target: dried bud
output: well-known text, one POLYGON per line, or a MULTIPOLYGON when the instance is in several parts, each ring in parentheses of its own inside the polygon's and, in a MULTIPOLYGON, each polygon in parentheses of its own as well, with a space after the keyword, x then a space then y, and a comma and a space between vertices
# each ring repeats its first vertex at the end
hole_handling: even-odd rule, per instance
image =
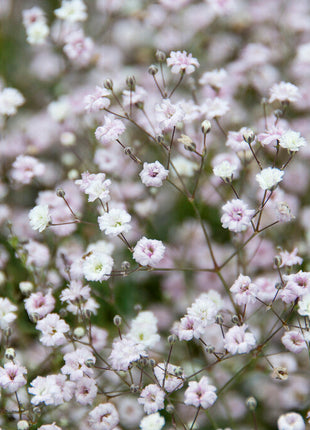
POLYGON ((186 134, 181 134, 181 136, 178 140, 179 143, 184 145, 184 148, 189 151, 194 152, 192 151, 196 151, 196 145, 189 136, 185 135, 186 134))
POLYGON ((273 372, 271 376, 273 379, 282 380, 287 380, 288 378, 288 370, 284 367, 277 367, 273 369, 273 372))
POLYGON ((122 322, 122 317, 119 315, 115 315, 113 319, 113 324, 118 327, 121 326, 122 322))
POLYGON ((255 410, 257 406, 257 402, 255 398, 252 396, 248 398, 245 403, 247 407, 250 411, 254 411, 255 410))
POLYGON ((134 76, 128 76, 126 79, 126 83, 129 89, 129 90, 134 91, 136 86, 136 81, 134 76))
POLYGON ((14 360, 15 356, 16 358, 16 353, 14 348, 7 348, 5 351, 5 358, 8 360, 14 360))
POLYGON ((63 190, 64 189, 58 188, 56 190, 56 195, 59 197, 63 198, 65 195, 65 191, 63 190))
POLYGON ((211 122, 208 120, 204 120, 201 124, 201 129, 203 134, 205 135, 209 133, 211 129, 211 122))
POLYGON ((157 50, 155 55, 156 59, 159 63, 161 63, 165 62, 166 58, 166 54, 162 51, 161 50, 157 50))
POLYGON ((108 79, 105 80, 103 84, 104 87, 109 90, 113 90, 113 82, 112 80, 108 78, 108 79))
POLYGON ((155 65, 151 65, 150 67, 149 65, 148 72, 149 74, 153 76, 155 76, 158 72, 158 67, 155 65))
POLYGON ((168 336, 168 343, 171 345, 175 344, 177 340, 177 336, 175 334, 171 334, 173 335, 168 336))
POLYGON ((251 131, 251 129, 249 129, 249 128, 244 131, 243 136, 244 141, 250 145, 251 145, 251 144, 255 139, 255 134, 252 129, 251 131))

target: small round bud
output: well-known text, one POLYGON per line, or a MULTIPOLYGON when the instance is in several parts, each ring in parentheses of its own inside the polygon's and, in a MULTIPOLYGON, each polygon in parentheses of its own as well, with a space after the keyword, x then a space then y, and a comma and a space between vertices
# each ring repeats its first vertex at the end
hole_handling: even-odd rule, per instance
POLYGON ((248 130, 247 128, 243 134, 243 137, 244 141, 250 145, 255 139, 255 135, 254 131, 248 128, 248 130))
POLYGON ((233 315, 231 319, 232 323, 236 325, 240 323, 239 317, 237 315, 233 315))
POLYGON ((205 349, 207 353, 211 354, 214 353, 215 349, 215 347, 211 345, 206 346, 206 349, 205 349))
POLYGON ((136 81, 134 76, 128 76, 126 79, 126 83, 128 87, 131 91, 135 91, 136 81))
POLYGON ((148 72, 149 74, 153 76, 155 76, 158 72, 158 67, 155 65, 151 65, 150 67, 149 65, 148 72))
POLYGON ((85 361, 85 365, 89 368, 93 367, 95 363, 95 360, 91 358, 90 358, 85 361))
POLYGON ((193 142, 189 142, 191 143, 184 144, 184 149, 190 152, 195 152, 196 150, 196 144, 193 142))
POLYGON ((275 285, 275 289, 279 290, 283 288, 283 284, 281 282, 277 282, 275 285))
POLYGON ((211 122, 208 120, 204 120, 201 124, 201 128, 202 132, 204 135, 208 134, 211 130, 211 122))
POLYGON ((154 359, 150 359, 149 361, 149 365, 154 368, 156 365, 156 361, 154 359))
POLYGON ((14 348, 7 348, 5 351, 5 358, 9 360, 13 360, 16 356, 16 353, 14 348))
POLYGON ((170 335, 168 337, 168 343, 171 345, 175 344, 177 341, 177 336, 174 334, 170 335))
POLYGON ((142 309, 142 308, 141 304, 136 304, 134 307, 135 312, 137 312, 137 313, 141 311, 142 309))
POLYGON ((130 391, 133 393, 138 393, 139 391, 139 386, 134 384, 133 383, 130 387, 130 391))
POLYGON ((113 90, 113 82, 112 80, 108 78, 108 79, 105 80, 103 84, 104 87, 109 90, 113 90))
POLYGON ((159 63, 161 63, 165 62, 166 58, 166 54, 162 51, 161 50, 157 50, 155 55, 156 59, 159 63))
POLYGON ((76 137, 74 133, 70 132, 62 132, 60 136, 60 143, 64 146, 73 146, 76 142, 76 137))
POLYGON ((59 197, 63 198, 65 195, 65 191, 63 190, 64 189, 58 188, 56 190, 56 195, 59 197))
POLYGON ((148 364, 148 359, 145 357, 140 357, 139 362, 139 364, 143 367, 147 366, 148 364))
POLYGON ((21 420, 17 422, 17 430, 25 430, 29 429, 29 422, 25 420, 21 420))
POLYGON ((30 295, 33 290, 34 286, 33 286, 32 282, 28 281, 23 281, 19 283, 19 288, 22 294, 26 296, 30 295))
POLYGON ((31 322, 36 323, 40 320, 40 315, 38 313, 34 312, 29 315, 29 320, 30 318, 31 322))
POLYGON ((118 315, 115 315, 113 319, 113 324, 118 327, 121 326, 122 322, 122 317, 118 315))
POLYGON ((58 311, 60 317, 63 318, 67 315, 67 310, 65 308, 61 308, 59 311, 59 313, 58 311))
POLYGON ((224 319, 222 315, 221 314, 217 314, 216 317, 215 322, 220 325, 222 325, 224 321, 224 319))
POLYGON ((257 406, 257 402, 255 398, 252 396, 248 398, 245 403, 247 407, 250 411, 254 411, 255 410, 257 406))
POLYGON ((156 136, 156 141, 160 144, 164 142, 164 136, 160 134, 156 136))
POLYGON ((127 155, 132 155, 132 148, 130 147, 125 147, 124 149, 124 153, 127 155))
POLYGON ((73 333, 74 337, 78 338, 78 339, 82 338, 85 334, 85 329, 82 327, 78 327, 74 329, 73 333))
POLYGON ((274 263, 275 267, 279 267, 278 268, 280 267, 282 263, 282 259, 281 256, 277 255, 276 255, 274 259, 274 263))
POLYGON ((278 119, 283 117, 283 111, 280 109, 276 109, 274 112, 274 116, 278 119))
POLYGON ((75 179, 79 178, 79 173, 77 169, 70 169, 67 175, 68 179, 71 180, 77 180, 75 179))
POLYGON ((180 378, 184 376, 183 375, 184 371, 182 367, 178 366, 180 367, 176 367, 174 370, 174 374, 175 376, 180 378))
POLYGON ((168 404, 166 408, 167 413, 171 414, 174 413, 175 409, 173 405, 172 404, 168 404))
POLYGON ((32 410, 35 415, 40 416, 41 414, 41 408, 38 406, 34 406, 32 410))
POLYGON ((125 260, 125 262, 124 260, 121 264, 121 270, 126 272, 130 270, 131 264, 130 266, 130 262, 129 262, 125 260))

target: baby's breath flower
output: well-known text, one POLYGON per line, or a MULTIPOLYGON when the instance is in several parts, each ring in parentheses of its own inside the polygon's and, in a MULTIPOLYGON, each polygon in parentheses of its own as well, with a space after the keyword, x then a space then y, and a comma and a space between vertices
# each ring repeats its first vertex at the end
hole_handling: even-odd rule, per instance
POLYGON ((291 130, 287 130, 279 139, 279 144, 281 147, 286 149, 291 152, 295 152, 299 151, 300 148, 305 146, 306 142, 304 138, 300 136, 300 133, 291 130))
POLYGON ((284 172, 279 169, 270 167, 263 169, 260 173, 256 175, 256 179, 259 184, 260 187, 264 190, 273 190, 283 178, 284 172))
POLYGON ((48 205, 37 205, 30 211, 28 215, 30 224, 31 226, 34 230, 38 230, 40 232, 44 231, 51 221, 51 218, 48 205))
POLYGON ((170 56, 171 57, 167 58, 167 63, 168 67, 171 67, 171 72, 176 74, 183 73, 190 74, 194 72, 195 71, 195 67, 199 68, 199 63, 197 59, 193 58, 191 53, 187 54, 187 52, 185 51, 172 51, 170 52, 170 56))

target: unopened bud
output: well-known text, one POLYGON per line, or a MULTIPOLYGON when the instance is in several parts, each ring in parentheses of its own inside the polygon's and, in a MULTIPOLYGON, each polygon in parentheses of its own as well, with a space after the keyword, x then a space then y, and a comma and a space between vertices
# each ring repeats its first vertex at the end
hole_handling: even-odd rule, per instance
POLYGON ((36 323, 40 320, 40 315, 38 313, 34 312, 29 315, 29 320, 30 318, 31 322, 36 323))
POLYGON ((160 134, 161 135, 157 135, 156 137, 156 141, 161 144, 162 143, 164 142, 164 136, 160 134))
POLYGON ((147 366, 148 364, 148 358, 146 357, 140 357, 139 362, 139 364, 143 367, 147 366))
POLYGON ((108 79, 105 80, 103 84, 104 87, 109 90, 113 90, 113 82, 112 80, 108 78, 108 79))
POLYGON ((183 377, 183 375, 184 371, 182 367, 179 366, 175 368, 174 371, 174 375, 179 378, 183 377))
POLYGON ((126 147, 125 146, 124 151, 125 154, 130 156, 131 154, 132 156, 132 148, 130 147, 126 147))
POLYGON ((40 407, 38 406, 34 406, 32 410, 35 415, 40 416, 42 412, 40 407))
POLYGON ((22 294, 26 296, 27 296, 32 292, 34 287, 32 283, 33 282, 27 281, 23 281, 19 283, 19 288, 22 294))
POLYGON ((156 365, 156 361, 154 359, 150 359, 149 361, 149 365, 154 368, 156 365))
POLYGON ((211 122, 208 120, 204 120, 201 124, 201 129, 203 134, 205 135, 209 133, 211 129, 211 122))
POLYGON ((280 109, 276 109, 274 112, 274 116, 278 119, 283 117, 283 111, 280 109))
POLYGON ((29 428, 29 422, 25 420, 21 420, 17 422, 17 430, 28 430, 29 428))
POLYGON ((158 72, 158 67, 155 65, 151 65, 150 67, 149 65, 148 72, 149 74, 153 76, 155 76, 158 72))
POLYGON ((58 188, 56 190, 56 195, 59 197, 63 198, 65 195, 65 191, 63 190, 64 189, 58 188))
POLYGON ((139 391, 139 386, 134 384, 133 383, 130 387, 130 391, 133 393, 138 393, 139 391))
POLYGON ((81 338, 85 335, 85 329, 82 327, 78 327, 74 329, 73 334, 76 338, 80 339, 81 338))
POLYGON ((283 284, 281 282, 277 282, 275 285, 275 289, 279 290, 283 288, 283 284))
POLYGON ((7 348, 5 351, 5 358, 9 360, 13 360, 16 356, 16 353, 14 348, 7 348))
POLYGON ((276 255, 274 259, 274 265, 279 268, 282 264, 282 260, 281 256, 277 255, 276 255))
POLYGON ((161 63, 165 62, 166 58, 166 54, 162 51, 161 50, 157 50, 155 55, 156 59, 159 63, 161 63))
POLYGON ((248 398, 245 403, 247 407, 250 411, 254 411, 255 410, 257 406, 257 402, 255 398, 252 396, 248 398))
POLYGON ((250 145, 255 139, 255 135, 254 131, 248 128, 244 131, 243 136, 244 141, 250 145))
POLYGON ((186 134, 181 134, 181 136, 178 140, 179 143, 184 145, 184 148, 189 151, 195 151, 196 149, 196 145, 189 136, 185 135, 186 134))
POLYGON ((215 349, 215 347, 211 345, 207 345, 205 349, 207 353, 211 354, 214 353, 215 349))
POLYGON ((121 270, 126 272, 130 270, 131 264, 130 266, 130 262, 129 262, 125 260, 125 262, 124 260, 121 264, 121 270))
POLYGON ((224 319, 222 315, 221 314, 217 314, 216 317, 215 322, 220 325, 222 325, 224 321, 224 319))
POLYGON ((171 345, 175 344, 177 340, 177 336, 175 334, 171 334, 173 335, 168 336, 168 343, 171 345))
POLYGON ((237 315, 233 315, 231 319, 232 323, 236 325, 237 323, 238 325, 240 321, 238 316, 237 315))
POLYGON ((172 404, 168 404, 166 408, 167 413, 171 414, 174 413, 175 409, 173 405, 172 404))
POLYGON ((141 311, 142 309, 142 308, 141 304, 136 304, 134 307, 135 312, 137 312, 137 313, 141 311))
POLYGON ((86 367, 90 368, 94 366, 95 363, 95 359, 91 358, 90 358, 86 360, 85 363, 86 367))
POLYGON ((122 322, 122 317, 119 315, 115 315, 113 319, 113 324, 118 327, 121 326, 122 322))
POLYGON ((135 91, 136 81, 134 76, 128 76, 126 79, 126 83, 128 87, 131 91, 135 91))

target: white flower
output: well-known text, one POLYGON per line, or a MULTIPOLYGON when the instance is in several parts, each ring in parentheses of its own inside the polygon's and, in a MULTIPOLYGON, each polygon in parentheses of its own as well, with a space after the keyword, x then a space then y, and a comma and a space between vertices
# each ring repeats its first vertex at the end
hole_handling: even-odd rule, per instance
POLYGON ((227 113, 230 109, 228 102, 218 97, 214 97, 216 98, 207 98, 203 105, 201 107, 201 112, 206 115, 208 119, 212 119, 214 118, 221 117, 227 113))
POLYGON ((213 168, 214 175, 223 179, 224 180, 231 180, 235 172, 237 172, 238 169, 236 165, 231 164, 229 161, 225 160, 220 163, 213 168))
POLYGON ((88 281, 102 281, 107 280, 110 276, 112 269, 113 265, 113 261, 112 257, 104 253, 100 253, 92 252, 91 254, 85 257, 83 264, 83 273, 85 277, 88 281))
POLYGON ((295 152, 299 151, 300 148, 305 146, 306 142, 304 138, 300 136, 300 133, 291 130, 287 130, 284 134, 283 133, 279 140, 279 145, 283 148, 287 149, 288 151, 295 152))
POLYGON ((28 216, 30 224, 32 228, 32 229, 37 230, 41 232, 47 227, 51 220, 51 215, 50 217, 48 205, 37 205, 29 212, 28 216))
POLYGON ((132 227, 128 224, 131 220, 131 216, 125 210, 121 209, 113 208, 108 212, 103 214, 102 216, 98 217, 98 221, 100 230, 105 232, 106 235, 116 236, 122 233, 128 232, 132 227))
MULTIPOLYGON (((198 165, 194 162, 182 156, 178 156, 174 158, 173 158, 172 162, 176 170, 180 176, 191 177, 198 168, 198 165)), ((172 172, 175 176, 176 174, 173 168, 172 172)))
POLYGON ((138 343, 140 343, 146 347, 153 348, 160 339, 160 337, 157 332, 157 319, 152 312, 148 311, 144 311, 139 313, 137 317, 131 322, 131 328, 127 336, 130 339, 138 343))
POLYGON ((13 305, 10 301, 9 299, 0 297, 0 329, 6 329, 12 321, 13 322, 16 318, 16 314, 13 312, 17 311, 17 306, 13 305))
POLYGON ((17 107, 18 107, 24 104, 25 100, 23 96, 17 89, 7 87, 9 88, 4 88, 0 93, 0 115, 9 115, 7 116, 15 115, 17 112, 17 107))
POLYGON ((273 190, 277 185, 283 178, 284 172, 279 169, 270 167, 264 169, 258 174, 256 175, 256 179, 263 190, 273 190))
POLYGON ((278 430, 305 430, 305 424, 303 419, 301 415, 297 413, 293 412, 292 412, 281 415, 278 419, 277 423, 278 427, 278 430))
POLYGON ((37 21, 30 25, 26 28, 27 36, 27 41, 31 44, 36 45, 40 45, 44 43, 49 33, 49 28, 46 24, 45 22, 37 21))
POLYGON ((146 416, 141 420, 140 425, 140 429, 143 430, 161 430, 165 424, 165 419, 157 412, 146 416))
POLYGON ((202 85, 208 85, 214 88, 219 89, 221 88, 227 79, 228 74, 226 70, 222 69, 219 70, 217 69, 207 72, 205 72, 199 80, 199 84, 202 85))
POLYGON ((298 313, 303 316, 308 316, 310 319, 310 293, 303 295, 301 299, 298 302, 298 313))
POLYGON ((54 12, 57 17, 57 18, 65 20, 71 22, 85 21, 87 19, 87 15, 86 6, 82 0, 62 0, 62 2, 61 7, 55 10, 54 12))

